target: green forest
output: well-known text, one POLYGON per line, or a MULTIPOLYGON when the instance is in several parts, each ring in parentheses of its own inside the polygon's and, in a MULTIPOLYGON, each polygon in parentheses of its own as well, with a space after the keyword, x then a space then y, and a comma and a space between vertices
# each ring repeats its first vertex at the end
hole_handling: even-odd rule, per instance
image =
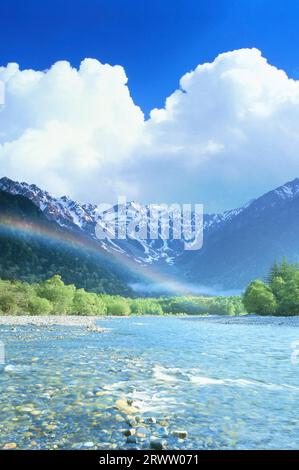
POLYGON ((153 315, 186 314, 212 314, 235 315, 244 313, 244 308, 240 297, 171 297, 149 298, 134 298, 88 292, 81 288, 77 288, 72 284, 66 285, 58 274, 47 280, 32 284, 26 282, 2 280, 0 282, 0 314, 5 315, 75 315, 140 315, 144 314, 153 315))
POLYGON ((244 306, 247 312, 262 315, 267 315, 290 316, 299 315, 299 268, 298 264, 291 264, 284 260, 280 263, 274 263, 270 270, 266 281, 259 280, 255 280, 249 284, 243 297, 244 306))
POLYGON ((50 279, 34 283, 30 283, 18 280, 0 280, 0 314, 5 315, 114 315, 118 316, 137 315, 170 315, 175 314, 198 315, 226 315, 231 316, 249 313, 261 315, 271 315, 290 316, 299 314, 299 267, 284 260, 280 263, 273 263, 266 281, 260 280, 255 280, 249 284, 243 296, 181 296, 149 298, 136 298, 117 295, 109 295, 104 293, 88 292, 83 288, 78 288, 73 284, 65 284, 60 275, 54 275, 50 279))

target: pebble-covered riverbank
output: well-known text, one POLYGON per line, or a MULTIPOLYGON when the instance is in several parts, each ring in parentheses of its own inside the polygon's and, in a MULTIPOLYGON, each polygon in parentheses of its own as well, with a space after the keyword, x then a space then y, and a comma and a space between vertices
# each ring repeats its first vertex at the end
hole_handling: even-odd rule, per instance
POLYGON ((25 315, 23 316, 0 316, 0 325, 10 325, 14 327, 19 326, 28 326, 39 327, 45 329, 49 329, 54 326, 71 327, 83 327, 85 331, 101 333, 106 331, 105 329, 98 326, 97 323, 98 317, 94 316, 74 316, 76 315, 68 316, 64 315, 58 316, 54 315, 50 316, 31 316, 25 315))
POLYGON ((54 325, 69 326, 95 326, 98 319, 98 317, 94 316, 63 315, 35 316, 24 315, 20 316, 8 316, 0 315, 0 325, 25 325, 48 326, 54 325))

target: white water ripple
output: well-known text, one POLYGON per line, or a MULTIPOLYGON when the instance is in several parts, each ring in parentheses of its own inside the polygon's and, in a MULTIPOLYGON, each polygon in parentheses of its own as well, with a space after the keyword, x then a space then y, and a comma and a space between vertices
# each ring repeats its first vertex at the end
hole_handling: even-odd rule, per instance
POLYGON ((154 365, 153 372, 154 378, 159 381, 166 382, 190 382, 195 385, 202 387, 209 386, 226 386, 246 388, 250 387, 257 388, 263 388, 271 390, 286 390, 299 391, 299 387, 294 386, 287 384, 281 384, 269 383, 256 380, 251 380, 244 378, 229 379, 208 377, 203 375, 197 375, 199 371, 198 369, 192 369, 185 371, 179 368, 168 368, 158 365, 154 365))

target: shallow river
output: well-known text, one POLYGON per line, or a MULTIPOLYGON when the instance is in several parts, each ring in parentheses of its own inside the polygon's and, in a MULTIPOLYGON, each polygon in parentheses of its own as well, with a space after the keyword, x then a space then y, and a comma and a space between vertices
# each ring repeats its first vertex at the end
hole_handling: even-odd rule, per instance
POLYGON ((299 449, 299 354, 297 363, 293 342, 297 341, 299 350, 299 319, 271 318, 242 318, 130 317, 98 320, 98 325, 108 329, 105 333, 89 332, 83 327, 68 327, 0 326, 0 339, 5 347, 6 361, 0 368, 0 448, 8 444, 12 447, 39 449, 47 448, 110 449, 149 448, 154 437, 159 438, 163 446, 172 449, 299 449))

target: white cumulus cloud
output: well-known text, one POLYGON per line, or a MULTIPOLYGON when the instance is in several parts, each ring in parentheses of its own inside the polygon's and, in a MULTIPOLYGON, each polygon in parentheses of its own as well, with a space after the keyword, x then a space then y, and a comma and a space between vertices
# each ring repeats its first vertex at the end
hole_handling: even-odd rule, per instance
POLYGON ((270 65, 257 49, 243 49, 219 55, 212 63, 200 65, 193 71, 183 76, 180 81, 180 88, 167 98, 164 109, 154 109, 147 124, 151 139, 147 150, 161 165, 163 169, 159 174, 159 180, 167 182, 167 174, 171 179, 178 175, 175 182, 176 192, 182 197, 201 200, 212 209, 233 207, 299 174, 299 82, 288 78, 285 72, 270 65))
POLYGON ((130 95, 123 67, 106 65, 91 59, 84 60, 78 70, 71 67, 68 62, 58 62, 46 71, 20 70, 16 63, 0 68, 0 78, 5 84, 5 106, 0 112, 0 160, 2 173, 12 178, 35 183, 57 194, 65 193, 84 201, 113 201, 118 194, 148 202, 203 202, 208 210, 219 210, 236 206, 257 195, 299 175, 299 82, 288 78, 285 72, 269 64, 257 49, 242 49, 219 55, 213 62, 201 65, 181 78, 179 88, 165 100, 165 108, 152 110, 149 119, 145 121, 142 111, 134 103, 130 95))
POLYGON ((136 145, 144 124, 143 112, 132 101, 126 84, 127 78, 122 67, 102 64, 96 60, 86 59, 81 64, 79 70, 72 68, 68 62, 57 62, 47 71, 20 70, 16 63, 0 68, 0 79, 5 83, 5 106, 0 114, 0 158, 2 173, 10 177, 33 182, 55 193, 69 193, 76 197, 93 200, 109 190, 117 192, 124 189, 122 181, 111 181, 113 169, 131 158, 132 150, 136 145))

